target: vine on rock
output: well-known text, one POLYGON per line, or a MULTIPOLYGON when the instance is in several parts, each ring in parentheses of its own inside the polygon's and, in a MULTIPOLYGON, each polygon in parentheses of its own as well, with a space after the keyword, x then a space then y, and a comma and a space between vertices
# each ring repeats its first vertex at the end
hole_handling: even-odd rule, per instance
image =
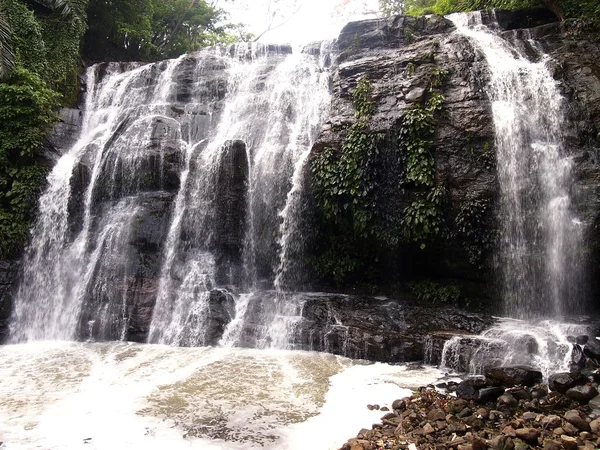
POLYGON ((443 187, 435 186, 435 161, 433 155, 434 148, 432 139, 435 132, 435 128, 438 117, 443 108, 444 96, 439 92, 447 76, 447 71, 438 68, 432 71, 429 81, 429 98, 423 105, 419 104, 412 107, 404 114, 400 130, 401 147, 405 156, 406 164, 404 183, 423 190, 416 195, 415 200, 405 208, 402 221, 404 239, 409 242, 419 243, 422 249, 439 234, 443 220, 443 207, 445 200, 446 192, 443 187))

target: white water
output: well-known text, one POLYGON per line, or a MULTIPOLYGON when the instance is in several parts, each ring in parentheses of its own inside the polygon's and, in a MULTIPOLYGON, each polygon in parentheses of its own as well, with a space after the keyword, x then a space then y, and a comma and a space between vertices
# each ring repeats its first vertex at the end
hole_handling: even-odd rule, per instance
POLYGON ((499 261, 503 277, 503 293, 507 316, 520 318, 543 317, 556 318, 571 311, 578 301, 577 297, 581 252, 580 231, 572 211, 569 193, 572 161, 565 153, 562 130, 567 124, 563 115, 565 104, 558 85, 547 67, 549 59, 532 39, 513 39, 514 35, 509 32, 502 34, 483 25, 480 12, 447 16, 455 24, 459 33, 467 37, 476 49, 484 55, 489 68, 490 81, 485 88, 491 102, 495 130, 499 181, 501 193, 499 218, 501 223, 501 247, 499 261), (531 61, 524 49, 537 55, 536 60, 531 61))
POLYGON ((363 363, 332 355, 304 352, 201 348, 180 348, 120 343, 91 344, 58 342, 39 342, 0 347, 0 439, 7 450, 27 450, 36 448, 77 449, 165 449, 195 448, 212 449, 336 449, 358 430, 377 421, 385 413, 366 409, 367 404, 389 405, 394 399, 409 395, 409 390, 434 381, 441 375, 435 368, 408 372, 405 367, 363 363))
POLYGON ((486 367, 496 366, 524 365, 539 368, 546 380, 551 373, 570 371, 571 357, 573 346, 566 337, 590 333, 586 326, 575 324, 569 324, 546 320, 534 323, 516 319, 503 318, 495 325, 478 336, 456 336, 445 343, 440 364, 441 369, 481 375, 486 367))

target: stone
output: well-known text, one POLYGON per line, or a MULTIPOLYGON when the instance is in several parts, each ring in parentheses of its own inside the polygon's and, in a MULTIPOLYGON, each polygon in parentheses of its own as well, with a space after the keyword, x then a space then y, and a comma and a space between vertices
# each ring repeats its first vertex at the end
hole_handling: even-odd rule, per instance
POLYGON ((515 434, 518 438, 531 444, 537 444, 537 440, 540 435, 540 430, 533 428, 520 428, 515 430, 515 434))
POLYGON ((562 447, 561 443, 555 440, 546 440, 543 446, 543 450, 562 450, 562 447))
POLYGON ((515 429, 514 428, 510 426, 507 426, 502 429, 502 433, 507 436, 512 438, 516 437, 515 429))
POLYGON ((592 410, 596 410, 600 411, 600 394, 589 401, 588 405, 592 410))
POLYGON ((582 404, 586 404, 592 399, 598 395, 598 392, 596 388, 587 384, 583 385, 575 386, 567 390, 565 394, 568 397, 582 404))
POLYGON ((426 435, 430 434, 435 432, 435 430, 431 424, 427 422, 423 428, 423 433, 426 435))
POLYGON ((478 393, 479 389, 485 386, 485 381, 480 378, 469 378, 462 381, 458 386, 456 392, 457 396, 467 400, 471 400, 477 398, 478 393))
POLYGON ((570 436, 575 436, 578 434, 580 430, 574 425, 568 422, 566 422, 562 424, 563 433, 570 436))
POLYGON ((445 421, 445 419, 446 415, 444 411, 440 409, 431 409, 427 414, 427 419, 430 421, 436 421, 441 420, 445 421))
POLYGON ((498 404, 501 405, 509 407, 516 407, 518 403, 517 399, 516 398, 509 394, 502 394, 498 399, 498 404))
POLYGON ((581 431, 591 431, 590 425, 580 414, 577 410, 571 410, 566 412, 564 416, 563 416, 566 421, 570 423, 576 427, 581 431))
POLYGON ((539 370, 526 366, 506 366, 504 367, 491 367, 484 370, 484 374, 487 379, 491 380, 494 385, 508 387, 512 387, 517 385, 532 386, 542 381, 542 374, 539 370))
POLYGON ((599 418, 592 420, 589 425, 590 425, 591 432, 596 434, 600 434, 600 418, 599 418))
POLYGON ((586 380, 581 374, 573 373, 563 372, 550 375, 549 378, 548 383, 550 390, 559 392, 564 394, 571 388, 575 386, 585 384, 586 380))
POLYGON ((420 87, 416 87, 411 90, 406 96, 406 101, 411 102, 417 102, 422 100, 425 94, 425 89, 420 87))
POLYGON ((580 345, 584 345, 588 343, 589 339, 589 336, 585 335, 581 335, 576 337, 575 342, 580 345))
POLYGON ((554 429, 561 426, 562 422, 561 418, 559 416, 555 415, 550 415, 542 418, 541 422, 543 427, 547 429, 554 429))
POLYGON ((519 439, 515 439, 514 442, 514 449, 517 450, 527 450, 531 447, 528 444, 523 441, 519 439))
POLYGON ((513 440, 509 437, 501 434, 502 435, 498 435, 491 439, 490 444, 490 448, 493 450, 514 450, 514 444, 513 440))
POLYGON ((533 388, 530 393, 532 398, 539 399, 547 396, 548 394, 548 390, 543 387, 538 386, 538 387, 533 388))
POLYGON ((485 450, 487 449, 487 445, 486 440, 478 436, 473 436, 473 437, 471 441, 472 450, 485 450))
POLYGON ((561 438, 562 444, 565 450, 577 450, 578 447, 576 438, 564 435, 562 435, 561 438))
POLYGON ((537 419, 537 413, 531 412, 530 413, 529 411, 522 414, 522 419, 526 421, 533 421, 537 419))
POLYGON ((487 420, 489 417, 489 411, 485 408, 478 408, 475 413, 476 417, 480 419, 487 420))
POLYGON ((479 390, 477 398, 477 402, 481 404, 485 404, 489 402, 494 402, 505 392, 504 388, 500 387, 491 387, 487 388, 483 388, 479 390))
POLYGON ((404 411, 406 408, 406 399, 396 399, 392 404, 392 408, 393 410, 397 410, 404 411))

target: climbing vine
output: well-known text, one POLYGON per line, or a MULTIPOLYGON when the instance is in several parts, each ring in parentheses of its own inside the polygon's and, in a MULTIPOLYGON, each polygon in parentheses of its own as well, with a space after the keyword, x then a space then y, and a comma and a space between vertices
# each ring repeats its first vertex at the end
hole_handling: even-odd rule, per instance
POLYGON ((382 139, 379 135, 370 131, 368 123, 374 112, 374 104, 371 99, 372 87, 368 79, 361 77, 358 82, 356 89, 351 93, 357 121, 349 127, 340 152, 328 147, 316 156, 312 163, 313 182, 315 195, 321 206, 327 219, 337 221, 348 220, 355 232, 360 236, 366 237, 371 231, 369 224, 373 214, 374 201, 371 194, 374 188, 373 181, 369 169, 378 154, 378 142, 382 139))
POLYGON ((422 249, 440 233, 443 217, 443 207, 446 195, 444 187, 435 186, 435 162, 433 154, 434 149, 432 140, 439 115, 443 108, 444 96, 438 91, 442 88, 448 72, 438 68, 432 71, 429 80, 429 97, 424 104, 418 104, 407 110, 403 117, 399 134, 401 145, 406 162, 404 183, 423 190, 416 194, 416 199, 404 209, 402 222, 404 239, 409 242, 419 243, 422 249))

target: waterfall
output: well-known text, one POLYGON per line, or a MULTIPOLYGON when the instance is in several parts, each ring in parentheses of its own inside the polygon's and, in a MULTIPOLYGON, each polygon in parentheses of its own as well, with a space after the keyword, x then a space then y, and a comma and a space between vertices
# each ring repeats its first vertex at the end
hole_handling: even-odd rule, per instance
POLYGON ((501 247, 499 259, 503 282, 503 296, 507 315, 521 318, 558 317, 572 310, 576 303, 581 245, 580 229, 571 209, 570 193, 572 161, 565 152, 562 131, 567 125, 563 114, 565 103, 558 86, 547 66, 549 58, 529 35, 515 40, 513 32, 501 33, 482 24, 481 11, 467 14, 454 14, 447 17, 456 25, 459 33, 467 37, 474 47, 484 55, 488 64, 490 79, 485 88, 491 102, 496 139, 498 176, 500 187, 500 199, 501 247), (527 55, 535 55, 532 61, 527 55))
POLYGON ((221 345, 232 346, 239 337, 250 294, 257 286, 272 287, 278 273, 286 272, 294 257, 288 251, 290 241, 302 239, 293 224, 301 201, 302 179, 309 152, 329 109, 329 44, 323 43, 319 51, 292 53, 290 46, 243 44, 208 49, 171 60, 146 65, 113 63, 96 65, 88 69, 83 127, 78 142, 60 158, 48 178, 48 185, 39 202, 39 214, 25 258, 24 270, 11 321, 10 338, 13 342, 43 339, 132 339, 131 333, 143 333, 136 318, 149 317, 149 342, 194 346, 216 343, 206 327, 216 309, 228 316, 229 327, 221 336, 221 345))

